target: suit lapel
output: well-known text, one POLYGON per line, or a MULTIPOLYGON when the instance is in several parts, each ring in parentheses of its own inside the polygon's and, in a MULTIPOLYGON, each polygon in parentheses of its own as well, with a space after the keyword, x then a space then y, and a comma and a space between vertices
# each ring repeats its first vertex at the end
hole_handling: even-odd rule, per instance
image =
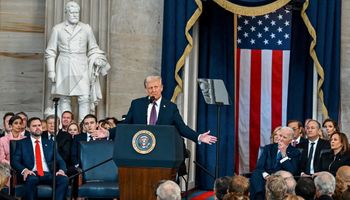
POLYGON ((48 147, 50 146, 49 141, 48 139, 42 138, 42 148, 44 152, 43 151, 46 162, 47 161, 48 161, 50 157, 51 149, 48 147))
POLYGON ((31 137, 29 136, 26 143, 25 142, 26 146, 26 149, 30 150, 29 152, 30 156, 30 160, 34 161, 33 162, 33 167, 35 162, 34 151, 32 143, 31 137))
POLYGON ((155 124, 160 125, 161 125, 163 120, 164 112, 166 112, 167 103, 165 99, 164 101, 164 98, 162 98, 159 109, 158 117, 157 119, 157 123, 155 124))

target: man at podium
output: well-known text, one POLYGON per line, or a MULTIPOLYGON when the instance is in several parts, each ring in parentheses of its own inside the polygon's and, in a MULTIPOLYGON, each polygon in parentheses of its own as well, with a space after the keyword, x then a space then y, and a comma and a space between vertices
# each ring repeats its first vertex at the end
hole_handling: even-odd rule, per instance
POLYGON ((217 138, 214 136, 210 135, 210 131, 204 132, 206 133, 199 134, 187 126, 184 122, 182 118, 176 105, 170 101, 162 97, 162 93, 163 89, 162 80, 160 76, 147 76, 144 82, 144 86, 146 90, 148 96, 140 98, 133 100, 130 107, 126 117, 122 123, 127 124, 137 124, 160 125, 174 125, 178 130, 181 136, 189 139, 195 142, 201 143, 212 144, 216 142, 217 138))

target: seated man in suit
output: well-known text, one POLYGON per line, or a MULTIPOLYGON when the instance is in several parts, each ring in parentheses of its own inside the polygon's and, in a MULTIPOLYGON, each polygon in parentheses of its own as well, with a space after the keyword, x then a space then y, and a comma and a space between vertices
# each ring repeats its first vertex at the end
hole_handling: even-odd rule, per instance
POLYGON ((13 159, 11 159, 11 164, 14 169, 22 174, 25 185, 25 195, 24 199, 28 200, 32 200, 37 199, 36 194, 37 196, 36 187, 39 184, 44 184, 51 185, 53 175, 57 176, 56 177, 56 199, 61 200, 65 199, 65 195, 68 187, 68 179, 65 173, 66 168, 66 164, 58 153, 56 155, 57 162, 56 162, 58 171, 54 172, 51 170, 53 169, 54 143, 47 139, 41 137, 42 133, 42 129, 41 122, 40 118, 34 117, 28 120, 28 125, 31 136, 17 142, 16 146, 16 150, 14 154, 13 159))
POLYGON ((254 200, 259 199, 264 199, 265 193, 265 182, 268 176, 280 170, 288 171, 294 175, 298 174, 298 166, 300 158, 300 154, 299 150, 294 147, 290 144, 294 136, 294 131, 289 127, 282 127, 280 131, 278 132, 279 136, 278 143, 270 144, 265 146, 262 154, 259 159, 255 170, 254 170, 250 179, 250 199, 254 200))
POLYGON ((79 142, 84 141, 88 141, 86 142, 92 141, 98 139, 100 139, 100 137, 98 137, 99 130, 98 129, 97 117, 96 116, 92 114, 89 114, 85 116, 83 120, 83 125, 86 132, 83 132, 75 136, 72 143, 71 150, 71 158, 72 164, 76 167, 80 166, 79 165, 79 161, 78 157, 79 153, 79 142))
MULTIPOLYGON (((160 76, 147 76, 144 82, 144 86, 148 96, 133 100, 130 107, 126 117, 122 123, 127 124, 137 124, 160 125, 174 125, 182 136, 191 140, 195 142, 211 144, 215 143, 217 139, 216 137, 210 135, 210 131, 200 134, 197 133, 186 125, 183 120, 176 105, 170 101, 162 97, 162 93, 163 89, 162 80, 160 76)), ((115 129, 111 129, 110 132, 111 133, 110 138, 113 139, 115 135, 115 129)))
MULTIPOLYGON (((65 162, 67 166, 70 165, 70 154, 71 142, 72 138, 69 133, 66 132, 61 130, 56 134, 55 133, 55 119, 54 115, 50 115, 46 118, 47 124, 47 128, 48 130, 43 132, 42 137, 43 138, 48 139, 54 141, 54 137, 57 142, 58 151, 61 156, 65 162)), ((60 122, 58 117, 57 123, 57 127, 59 127, 60 122)))
POLYGON ((297 149, 298 148, 302 150, 301 157, 300 165, 299 167, 301 176, 310 176, 314 174, 315 173, 320 171, 320 165, 321 151, 328 150, 330 150, 330 146, 329 142, 320 138, 321 126, 319 122, 315 120, 309 120, 307 124, 306 131, 308 139, 308 140, 304 141, 297 145, 297 149))

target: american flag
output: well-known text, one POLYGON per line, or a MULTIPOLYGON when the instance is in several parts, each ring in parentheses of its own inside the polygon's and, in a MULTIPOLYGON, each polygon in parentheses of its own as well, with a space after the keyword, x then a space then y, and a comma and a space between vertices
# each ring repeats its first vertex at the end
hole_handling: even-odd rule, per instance
POLYGON ((235 130, 236 136, 236 168, 237 172, 242 173, 250 172, 255 169, 259 148, 270 143, 271 130, 277 126, 286 124, 286 118, 289 68, 290 52, 291 24, 291 20, 292 16, 290 11, 284 9, 280 9, 275 12, 260 16, 238 16, 237 25, 236 73, 235 99, 236 97, 236 124, 235 130))

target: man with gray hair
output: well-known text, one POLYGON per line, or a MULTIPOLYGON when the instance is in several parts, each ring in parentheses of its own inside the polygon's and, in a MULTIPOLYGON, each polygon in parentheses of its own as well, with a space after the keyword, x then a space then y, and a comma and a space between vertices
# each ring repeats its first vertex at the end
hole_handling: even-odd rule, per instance
POLYGON ((264 186, 265 184, 265 180, 272 174, 280 170, 284 170, 289 172, 295 176, 298 172, 298 166, 300 158, 300 151, 291 145, 290 145, 292 140, 294 136, 294 131, 289 127, 282 127, 278 134, 279 136, 278 143, 270 144, 265 146, 263 150, 262 154, 258 160, 256 169, 254 170, 250 179, 250 199, 258 200, 259 199, 265 199, 265 190, 264 186))
POLYGON ((47 66, 48 76, 52 83, 52 88, 51 92, 53 96, 60 96, 59 107, 59 116, 64 111, 71 111, 71 96, 77 96, 79 107, 79 122, 87 115, 94 112, 95 106, 102 97, 99 81, 99 75, 106 75, 110 67, 108 63, 104 52, 98 46, 91 27, 87 24, 79 22, 79 17, 80 7, 75 1, 69 1, 65 7, 65 12, 67 16, 67 20, 54 26, 45 53, 46 62, 47 66))
POLYGON ((287 194, 294 195, 295 193, 296 182, 293 176, 290 172, 284 170, 280 170, 273 174, 283 177, 286 183, 287 187, 287 194))
POLYGON ((181 200, 181 192, 180 188, 174 181, 168 180, 158 186, 157 191, 156 189, 157 200, 181 200))
MULTIPOLYGON (((6 163, 0 163, 0 191, 2 191, 3 187, 9 182, 11 176, 10 171, 10 165, 9 165, 6 163)), ((4 193, 4 192, 0 192, 0 199, 3 200, 15 200, 15 198, 10 196, 10 195, 4 193)))
POLYGON ((317 200, 331 200, 333 199, 332 196, 334 194, 335 188, 335 178, 331 173, 324 171, 316 174, 314 181, 316 188, 316 194, 317 200))

